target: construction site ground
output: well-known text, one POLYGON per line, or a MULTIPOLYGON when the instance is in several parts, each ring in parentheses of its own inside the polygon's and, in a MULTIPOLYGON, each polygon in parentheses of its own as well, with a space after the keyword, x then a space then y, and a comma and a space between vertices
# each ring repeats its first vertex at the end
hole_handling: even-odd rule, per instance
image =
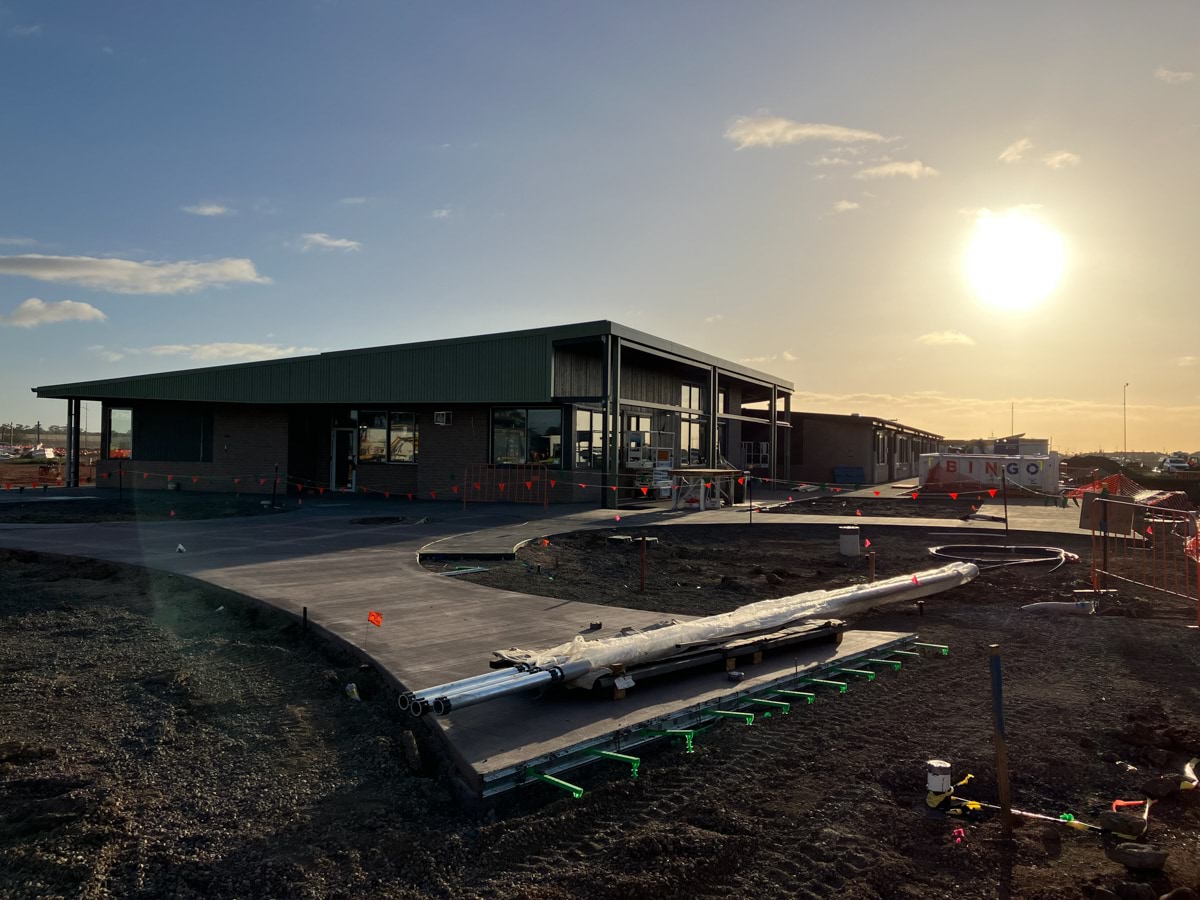
MULTIPOLYGON (((646 756, 636 782, 622 766, 601 763, 571 775, 588 790, 579 801, 541 784, 504 796, 494 809, 464 811, 431 744, 423 742, 418 772, 409 771, 408 726, 376 676, 313 642, 285 619, 240 611, 227 594, 184 579, 113 564, 5 551, 0 566, 0 896, 587 897, 1082 897, 1138 879, 1104 856, 1099 839, 1057 826, 1026 825, 1006 850, 996 820, 977 825, 929 817, 924 810, 925 760, 937 756, 976 776, 965 795, 995 800, 987 645, 1001 644, 1014 803, 1024 809, 1092 821, 1116 799, 1140 798, 1147 778, 1179 772, 1187 754, 1200 752, 1200 665, 1193 603, 1124 588, 1099 616, 1050 616, 1018 611, 1025 602, 1067 598, 1086 582, 1087 567, 994 569, 971 584, 927 599, 922 617, 913 606, 884 607, 851 620, 857 627, 911 633, 952 648, 949 657, 924 659, 750 727, 729 725, 701 735, 691 756, 674 746, 646 756), (351 701, 341 688, 353 679, 363 700, 351 701)), ((480 580, 528 593, 673 614, 708 614, 764 597, 862 581, 866 562, 839 558, 833 530, 756 524, 655 528, 648 591, 637 592, 638 550, 609 544, 605 530, 551 537, 522 549, 516 562, 490 566, 480 580)), ((1164 874, 1142 878, 1156 892, 1200 884, 1200 791, 1167 797, 1152 810, 1150 838, 1171 852, 1164 874)), ((919 529, 882 529, 870 534, 881 577, 928 566, 929 536, 919 529)))

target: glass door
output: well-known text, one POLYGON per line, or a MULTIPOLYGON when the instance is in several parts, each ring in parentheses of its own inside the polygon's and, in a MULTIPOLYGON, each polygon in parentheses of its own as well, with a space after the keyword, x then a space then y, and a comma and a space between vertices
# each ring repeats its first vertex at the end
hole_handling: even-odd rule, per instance
POLYGON ((333 428, 331 440, 330 485, 333 490, 344 488, 352 491, 356 488, 355 479, 356 473, 355 430, 350 428, 333 428))

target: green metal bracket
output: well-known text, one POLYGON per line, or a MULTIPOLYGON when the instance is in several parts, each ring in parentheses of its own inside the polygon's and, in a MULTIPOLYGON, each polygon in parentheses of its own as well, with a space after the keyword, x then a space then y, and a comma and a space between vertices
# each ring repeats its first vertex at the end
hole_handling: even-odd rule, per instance
POLYGON ((873 681, 875 678, 875 674, 873 671, 861 669, 843 668, 838 668, 833 671, 838 674, 856 675, 864 677, 869 681, 873 681))
POLYGON ((812 693, 790 690, 778 690, 773 692, 777 695, 800 699, 805 699, 809 705, 814 703, 816 695, 812 693))
POLYGON ((584 794, 583 788, 565 781, 554 776, 538 772, 532 769, 526 769, 526 776, 545 782, 568 792, 576 799, 582 798, 584 794))
POLYGON ((908 658, 919 658, 922 656, 919 652, 903 650, 892 650, 890 655, 908 658))
POLYGON ((891 666, 894 670, 900 670, 902 666, 902 661, 886 659, 870 658, 866 660, 866 662, 872 664, 891 666))
POLYGON ((663 736, 677 738, 681 738, 685 741, 686 753, 694 753, 694 736, 700 729, 646 729, 640 733, 651 736, 663 736))
POLYGON ((847 683, 817 678, 805 678, 804 681, 808 683, 827 686, 836 687, 839 693, 846 693, 847 689, 847 683))
POLYGON ((940 645, 929 643, 914 642, 913 646, 926 649, 939 650, 942 656, 948 656, 949 652, 949 647, 945 645, 940 645))
POLYGON ((588 754, 602 758, 630 764, 631 770, 630 775, 632 779, 637 779, 640 765, 640 758, 630 755, 598 749, 588 749, 588 754))
MULTIPOLYGON (((767 699, 755 698, 750 701, 751 703, 769 707, 772 709, 778 709, 782 714, 787 715, 790 711, 790 703, 782 701, 771 700, 767 699)), ((768 711, 763 714, 764 719, 771 716, 771 711, 768 711)))
POLYGON ((741 721, 748 726, 753 724, 755 717, 753 713, 737 711, 729 711, 723 710, 712 709, 706 710, 706 714, 724 718, 735 718, 741 721))

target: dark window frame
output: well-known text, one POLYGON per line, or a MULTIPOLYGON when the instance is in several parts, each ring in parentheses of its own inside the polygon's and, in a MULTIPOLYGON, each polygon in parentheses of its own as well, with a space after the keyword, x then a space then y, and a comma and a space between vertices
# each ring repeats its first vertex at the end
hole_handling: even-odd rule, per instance
POLYGON ((370 466, 379 465, 390 465, 411 466, 419 464, 419 430, 417 413, 407 410, 377 407, 357 409, 357 425, 354 429, 355 439, 355 458, 358 464, 370 466), (393 417, 399 415, 411 416, 413 450, 411 459, 394 459, 392 455, 393 441, 392 435, 393 425, 393 417), (362 456, 362 431, 369 428, 371 430, 382 430, 384 434, 382 449, 382 457, 372 457, 365 460, 362 456), (364 416, 383 415, 385 426, 381 429, 377 426, 368 426, 364 424, 364 416))
MULTIPOLYGON (((556 468, 562 469, 568 446, 565 441, 564 423, 568 417, 562 405, 537 405, 531 406, 503 405, 491 407, 489 411, 489 454, 490 464, 496 466, 514 466, 545 465, 547 469, 556 468), (524 435, 523 460, 498 461, 496 457, 496 413, 509 411, 522 413, 524 422, 524 435), (530 414, 538 412, 554 412, 558 414, 558 456, 556 461, 554 457, 543 460, 530 461, 530 414)), ((570 445, 573 454, 574 440, 570 445)), ((572 420, 571 427, 573 434, 574 424, 572 420)))
POLYGON ((134 428, 133 424, 134 412, 132 406, 105 406, 104 410, 103 427, 104 432, 102 442, 104 460, 132 460, 134 452, 134 428), (112 431, 111 424, 112 412, 121 411, 129 413, 129 429, 128 434, 129 446, 127 454, 115 456, 112 453, 112 431))

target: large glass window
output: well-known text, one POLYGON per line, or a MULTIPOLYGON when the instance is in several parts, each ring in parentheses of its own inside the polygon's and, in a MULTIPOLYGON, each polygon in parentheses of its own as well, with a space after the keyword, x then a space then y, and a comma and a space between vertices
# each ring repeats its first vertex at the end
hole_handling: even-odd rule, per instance
POLYGON ((497 464, 536 464, 557 467, 562 465, 562 409, 521 409, 493 409, 493 461, 497 464))
POLYGON ((686 409, 701 410, 701 390, 699 385, 684 383, 681 390, 681 406, 686 409))
POLYGON ((107 459, 133 459, 133 441, 132 410, 128 408, 108 408, 107 413, 108 452, 107 459))
POLYGON ((575 415, 575 469, 603 469, 603 412, 597 410, 577 409, 575 415))
POLYGON ((680 465, 685 466, 704 466, 707 461, 707 425, 704 419, 698 417, 682 416, 680 423, 680 465))
POLYGON ((359 411, 359 421, 358 458, 360 463, 384 462, 386 457, 387 443, 387 413, 382 411, 359 411))
POLYGON ((413 463, 417 462, 418 440, 415 413, 391 412, 389 416, 389 442, 388 461, 395 463, 413 463))
POLYGON ((416 418, 414 413, 373 410, 360 410, 358 416, 358 462, 363 463, 415 463, 417 459, 417 437, 416 418))

